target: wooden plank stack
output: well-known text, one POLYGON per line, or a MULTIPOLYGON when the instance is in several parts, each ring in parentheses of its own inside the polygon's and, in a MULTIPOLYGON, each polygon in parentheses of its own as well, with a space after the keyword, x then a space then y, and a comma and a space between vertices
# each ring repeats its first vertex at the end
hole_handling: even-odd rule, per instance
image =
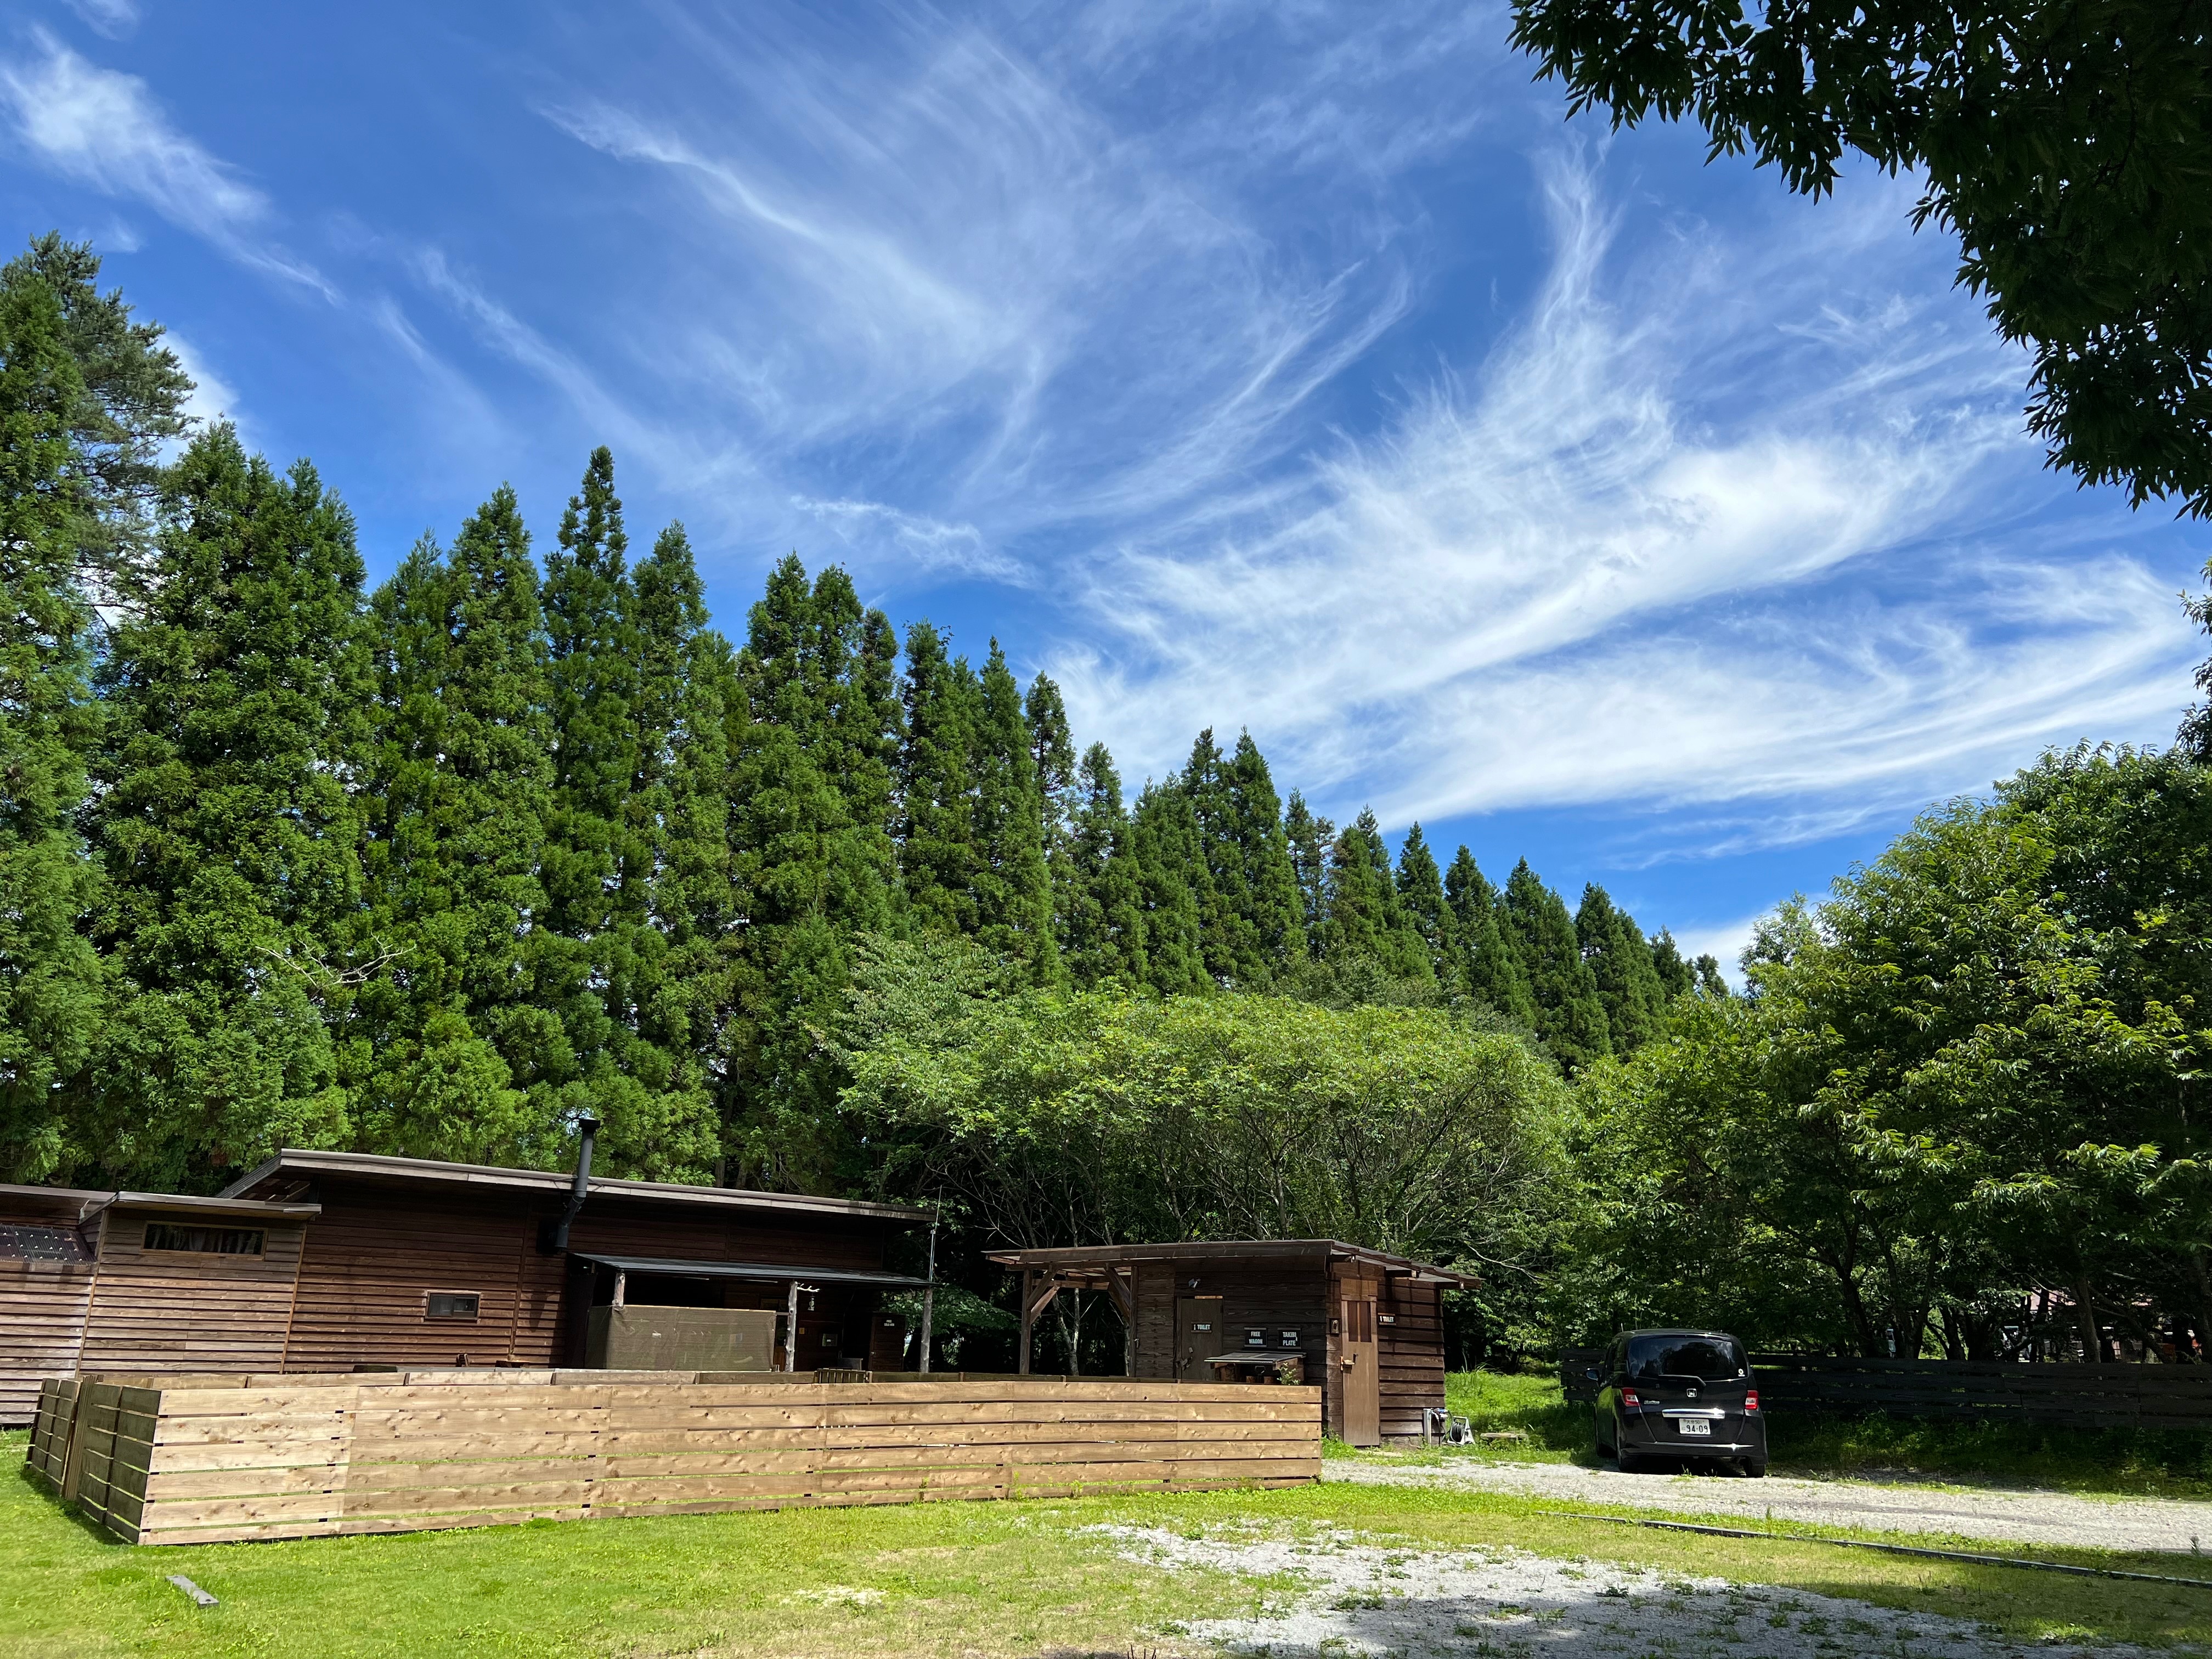
POLYGON ((194 1543, 750 1509, 1310 1484, 1319 1477, 1321 1406, 1318 1389, 1101 1379, 823 1382, 799 1379, 697 1382, 683 1373, 470 1373, 98 1378, 45 1385, 29 1467, 115 1535, 132 1543, 194 1543))

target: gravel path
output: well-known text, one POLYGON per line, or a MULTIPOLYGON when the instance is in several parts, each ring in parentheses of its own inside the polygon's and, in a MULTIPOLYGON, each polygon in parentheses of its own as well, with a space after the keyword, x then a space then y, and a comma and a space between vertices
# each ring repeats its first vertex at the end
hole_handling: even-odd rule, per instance
MULTIPOLYGON (((1250 1577, 1291 1576, 1297 1588, 1273 1597, 1260 1617, 1193 1621, 1182 1633, 1218 1644, 1231 1654, 1296 1659, 1350 1655, 1494 1655, 1522 1659, 1577 1659, 1653 1655, 1684 1659, 1829 1659, 1878 1653, 1887 1659, 1981 1659, 2083 1652, 2069 1644, 2013 1642, 1992 1628, 1799 1591, 1687 1578, 1596 1562, 1559 1562, 1497 1548, 1435 1553, 1378 1547, 1341 1531, 1291 1539, 1212 1529, 1196 1539, 1157 1528, 1100 1527, 1127 1558, 1170 1568, 1200 1567, 1250 1577)), ((2148 1659, 2148 1650, 2116 1644, 2094 1650, 2106 1659, 2148 1659)))
POLYGON ((1636 1474, 1568 1464, 1498 1463, 1462 1459, 1428 1466, 1365 1461, 1329 1460, 1323 1479, 1364 1483, 1433 1485, 1550 1497, 1569 1503, 1607 1504, 1686 1514, 1771 1518, 1848 1528, 1950 1535, 1964 1538, 2148 1551, 2212 1552, 2212 1504, 2157 1498, 2107 1499, 2022 1490, 1879 1482, 1636 1474))

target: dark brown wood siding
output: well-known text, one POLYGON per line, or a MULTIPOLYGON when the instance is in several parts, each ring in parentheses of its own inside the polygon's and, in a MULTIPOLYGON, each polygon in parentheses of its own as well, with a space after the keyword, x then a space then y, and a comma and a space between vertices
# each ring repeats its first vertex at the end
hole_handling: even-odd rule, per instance
POLYGON ((1384 1280, 1378 1311, 1389 1321, 1378 1328, 1382 1432, 1385 1438, 1418 1437, 1422 1431, 1421 1413, 1425 1408, 1441 1408, 1444 1403, 1444 1362, 1438 1288, 1396 1278, 1384 1280))
MULTIPOLYGON (((574 1298, 587 1294, 588 1275, 567 1273, 563 1260, 539 1250, 539 1224, 558 1212, 559 1196, 481 1188, 428 1192, 326 1176, 317 1183, 323 1214, 313 1226, 283 1368, 294 1371, 343 1370, 359 1364, 417 1366, 505 1364, 533 1366, 574 1363, 581 1320, 563 1317, 564 1277, 574 1298), (473 1292, 481 1298, 475 1322, 427 1320, 424 1299, 431 1291, 473 1292)), ((763 1215, 702 1206, 659 1205, 594 1195, 571 1229, 572 1252, 710 1261, 742 1261, 866 1269, 883 1267, 886 1228, 872 1219, 763 1215)), ((841 1358, 845 1322, 874 1297, 824 1290, 802 1314, 801 1364, 823 1364, 818 1334, 831 1321, 840 1327, 826 1364, 841 1358)), ((722 1306, 782 1308, 786 1294, 779 1285, 730 1283, 716 1295, 722 1306)))
POLYGON ((282 1366, 304 1230, 301 1223, 253 1219, 239 1221, 186 1213, 167 1216, 136 1210, 109 1210, 101 1216, 98 1266, 90 1299, 80 1364, 84 1370, 275 1370, 282 1366), (251 1228, 262 1232, 265 1247, 259 1256, 145 1249, 149 1226, 162 1224, 251 1228))
MULTIPOLYGON (((0 1426, 23 1426, 34 1419, 43 1380, 73 1375, 94 1274, 94 1265, 0 1257, 0 1426)), ((58 1190, 52 1193, 0 1191, 0 1223, 72 1229, 90 1194, 58 1190)))

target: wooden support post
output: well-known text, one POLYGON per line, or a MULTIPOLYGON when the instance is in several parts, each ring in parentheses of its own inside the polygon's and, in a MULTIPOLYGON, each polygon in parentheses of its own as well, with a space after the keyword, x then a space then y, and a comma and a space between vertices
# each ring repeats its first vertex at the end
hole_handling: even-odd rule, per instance
POLYGON ((1036 1275, 1033 1270, 1024 1268, 1022 1278, 1018 1345, 1018 1375, 1027 1376, 1030 1371, 1033 1317, 1032 1292, 1036 1275))
POLYGON ((1105 1283, 1124 1328, 1124 1376, 1133 1376, 1135 1373, 1136 1352, 1136 1329, 1133 1268, 1125 1283, 1121 1269, 1109 1267, 1105 1283))
POLYGON ((929 1234, 927 1265, 921 1326, 919 1371, 927 1376, 932 1370, 934 1279, 938 1224, 933 1219, 929 1234))
POLYGON ((1020 1374, 1028 1375, 1031 1369, 1032 1337, 1035 1322, 1055 1300, 1062 1287, 1059 1280, 1048 1273, 1042 1275, 1043 1284, 1040 1289, 1034 1283, 1041 1276, 1033 1270, 1025 1269, 1024 1274, 1020 1360, 1020 1374))
POLYGON ((626 1304, 626 1271, 618 1269, 616 1274, 612 1295, 612 1306, 617 1309, 624 1307, 626 1304))
POLYGON ((788 1284, 786 1333, 786 1362, 784 1369, 787 1373, 795 1373, 798 1342, 799 1281, 793 1279, 788 1284))

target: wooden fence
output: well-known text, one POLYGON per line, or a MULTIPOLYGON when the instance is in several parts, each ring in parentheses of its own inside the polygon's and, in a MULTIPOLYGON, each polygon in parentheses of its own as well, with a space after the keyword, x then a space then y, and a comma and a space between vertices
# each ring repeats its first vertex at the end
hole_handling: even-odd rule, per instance
POLYGON ((45 1384, 28 1462, 64 1498, 128 1543, 194 1543, 781 1507, 1289 1486, 1318 1480, 1322 1423, 1318 1389, 1102 1379, 824 1383, 810 1381, 671 1382, 669 1374, 540 1373, 541 1381, 478 1371, 463 1376, 89 1377, 45 1384))
MULTIPOLYGON (((2063 1426, 2212 1429, 2212 1365, 2010 1364, 1766 1354, 1751 1357, 1763 1407, 1769 1410, 2008 1420, 2063 1426)), ((1561 1352, 1559 1367, 1563 1389, 1570 1401, 1590 1401, 1596 1391, 1583 1372, 1602 1364, 1605 1351, 1572 1349, 1561 1352)))

